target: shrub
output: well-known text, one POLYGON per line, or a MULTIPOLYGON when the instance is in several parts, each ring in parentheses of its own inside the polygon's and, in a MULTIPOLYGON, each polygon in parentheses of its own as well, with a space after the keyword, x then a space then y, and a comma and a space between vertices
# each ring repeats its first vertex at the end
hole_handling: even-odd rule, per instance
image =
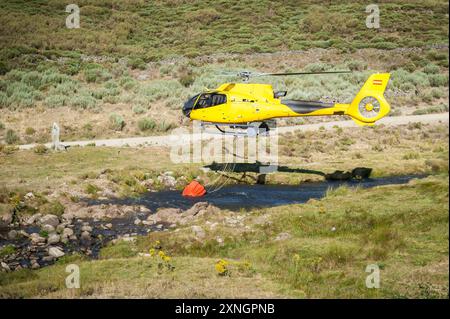
POLYGON ((158 130, 164 132, 166 132, 176 127, 177 126, 173 123, 168 123, 164 121, 163 121, 159 124, 158 125, 158 130))
POLYGON ((440 70, 439 66, 433 64, 429 64, 423 69, 424 73, 431 74, 435 74, 439 73, 440 70))
POLYGON ((20 139, 14 130, 10 129, 8 129, 6 133, 5 140, 6 143, 9 144, 14 144, 18 143, 20 139))
POLYGON ((194 83, 195 79, 193 75, 191 74, 185 74, 180 77, 179 81, 184 87, 188 87, 192 85, 194 83))
POLYGON ((152 130, 156 127, 156 123, 153 119, 147 118, 143 118, 138 121, 138 126, 141 131, 145 131, 152 130))
POLYGON ((64 106, 67 104, 67 97, 63 95, 49 95, 45 100, 44 102, 48 107, 53 108, 57 107, 64 106))
POLYGON ((100 66, 96 66, 98 67, 91 67, 85 70, 84 73, 85 79, 88 83, 95 82, 97 83, 109 80, 112 78, 112 75, 100 66))
POLYGON ((435 113, 439 113, 448 112, 449 110, 449 106, 447 105, 442 104, 438 106, 434 106, 422 109, 415 110, 412 114, 415 115, 419 115, 435 113))
POLYGON ((141 114, 145 112, 145 110, 142 106, 138 105, 134 105, 132 109, 133 113, 137 114, 141 114))
POLYGON ((127 64, 133 69, 137 69, 144 70, 146 69, 146 63, 140 58, 132 58, 130 59, 129 59, 127 64))
POLYGON ((64 214, 65 207, 58 201, 54 201, 45 204, 40 207, 40 209, 39 209, 42 214, 53 214, 59 216, 60 216, 63 214, 64 214))
POLYGON ((96 195, 98 191, 101 191, 101 189, 95 185, 91 184, 87 184, 85 189, 88 194, 92 195, 96 195))
POLYGON ((34 128, 30 127, 27 127, 25 131, 25 134, 28 135, 32 135, 36 132, 34 128))
POLYGON ((44 145, 43 144, 40 144, 36 145, 33 149, 34 153, 41 155, 46 154, 48 152, 48 148, 44 145))
POLYGON ((1 130, 5 129, 5 125, 1 122, 0 123, 0 130, 1 130))
POLYGON ((433 87, 448 86, 449 81, 449 77, 448 75, 440 74, 434 74, 430 76, 429 77, 429 81, 431 86, 433 87))
POLYGON ((116 131, 120 131, 124 128, 125 124, 123 117, 115 113, 112 113, 109 118, 110 126, 110 128, 116 131))
POLYGON ((96 99, 87 93, 86 92, 75 96, 71 98, 68 104, 72 106, 72 107, 84 109, 93 109, 96 107, 97 103, 96 99))

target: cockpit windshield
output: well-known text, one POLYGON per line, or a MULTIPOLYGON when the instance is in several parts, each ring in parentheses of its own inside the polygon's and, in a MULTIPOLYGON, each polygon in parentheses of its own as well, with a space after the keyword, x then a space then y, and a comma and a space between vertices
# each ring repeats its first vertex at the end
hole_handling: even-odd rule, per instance
POLYGON ((222 104, 226 103, 227 99, 226 100, 226 95, 222 94, 212 93, 205 93, 201 95, 200 96, 196 104, 195 103, 195 108, 205 108, 222 104))

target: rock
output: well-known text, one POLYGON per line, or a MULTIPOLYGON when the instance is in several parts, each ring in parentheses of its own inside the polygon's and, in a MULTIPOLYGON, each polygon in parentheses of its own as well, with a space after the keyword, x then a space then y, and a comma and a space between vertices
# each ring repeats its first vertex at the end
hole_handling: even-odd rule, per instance
POLYGON ((146 207, 141 205, 140 207, 139 205, 139 211, 142 213, 146 214, 151 213, 151 210, 150 209, 146 207))
POLYGON ((45 262, 50 262, 54 260, 55 258, 56 257, 49 255, 51 256, 46 256, 42 258, 42 261, 45 262))
POLYGON ((332 232, 335 232, 336 231, 336 227, 333 226, 331 229, 332 232))
POLYGON ((29 193, 25 194, 24 198, 27 199, 33 199, 35 197, 33 193, 31 192, 27 192, 29 193))
POLYGON ((83 227, 82 225, 81 231, 84 232, 92 232, 93 228, 92 227, 88 225, 84 225, 83 227))
POLYGON ((83 241, 87 241, 91 240, 91 236, 89 232, 85 231, 84 230, 81 234, 81 240, 83 241))
POLYGON ((173 176, 169 175, 166 175, 167 172, 162 175, 158 176, 158 181, 166 187, 169 188, 174 188, 176 185, 176 180, 173 176))
POLYGON ((360 167, 358 167, 352 170, 352 177, 356 179, 366 179, 370 177, 372 170, 372 168, 360 167))
POLYGON ((29 238, 30 238, 33 244, 44 243, 46 242, 46 240, 43 236, 42 238, 38 233, 32 233, 29 238))
POLYGON ((292 237, 289 233, 285 232, 283 232, 281 233, 276 236, 275 241, 282 241, 290 239, 292 237))
POLYGON ((137 225, 141 225, 142 224, 142 220, 141 220, 138 218, 137 217, 134 221, 134 224, 137 225))
POLYGON ((8 232, 8 239, 11 240, 15 240, 18 236, 18 232, 16 230, 12 230, 8 232))
POLYGON ((56 227, 56 232, 60 234, 62 233, 65 228, 66 225, 65 224, 61 224, 56 227))
POLYGON ((75 217, 73 213, 68 212, 66 213, 65 213, 61 216, 63 220, 64 220, 69 223, 71 223, 75 217))
POLYGON ((3 213, 2 214, 0 217, 0 226, 6 227, 7 226, 11 224, 13 220, 13 213, 9 211, 7 211, 3 213))
POLYGON ((113 227, 112 223, 108 223, 104 225, 106 229, 107 228, 108 229, 112 229, 113 227))
POLYGON ((26 231, 22 230, 20 230, 19 233, 19 235, 24 237, 29 238, 30 236, 26 231))
POLYGON ((191 227, 192 230, 197 238, 201 239, 205 238, 206 235, 204 231, 200 226, 195 225, 191 227))
POLYGON ((219 235, 218 237, 217 235, 216 240, 219 245, 220 246, 224 246, 224 242, 223 237, 222 239, 219 235))
POLYGON ((31 263, 31 269, 39 269, 40 267, 39 263, 36 261, 35 261, 31 263))
POLYGON ((50 247, 48 250, 49 256, 56 258, 58 258, 63 256, 66 254, 58 247, 50 247))
POLYGON ((42 226, 41 225, 41 229, 46 232, 49 233, 55 232, 55 227, 51 225, 47 224, 46 224, 42 226))
POLYGON ((71 237, 74 233, 74 231, 70 228, 64 228, 62 232, 62 236, 65 237, 71 237))
POLYGON ((51 214, 47 214, 39 219, 40 224, 43 225, 50 225, 54 227, 56 227, 58 226, 60 222, 58 217, 55 215, 51 214))
POLYGON ((2 269, 5 271, 9 271, 11 270, 9 266, 9 265, 4 262, 0 262, 2 263, 0 264, 2 269))
POLYGON ((51 244, 55 244, 59 242, 61 238, 59 237, 61 236, 55 233, 52 234, 50 234, 47 239, 47 243, 51 245, 51 244))
POLYGON ((26 220, 26 223, 30 225, 36 223, 42 216, 42 214, 38 213, 36 214, 35 214, 30 217, 26 220))
POLYGON ((183 213, 184 216, 194 216, 198 214, 201 210, 204 210, 206 213, 206 208, 208 207, 209 203, 207 202, 199 202, 195 204, 190 208, 183 213))
POLYGON ((182 214, 182 210, 177 208, 164 208, 166 209, 161 209, 156 212, 156 213, 149 216, 148 215, 147 221, 150 221, 154 223, 162 222, 166 222, 171 224, 174 223, 178 223, 182 217, 181 212, 182 214))

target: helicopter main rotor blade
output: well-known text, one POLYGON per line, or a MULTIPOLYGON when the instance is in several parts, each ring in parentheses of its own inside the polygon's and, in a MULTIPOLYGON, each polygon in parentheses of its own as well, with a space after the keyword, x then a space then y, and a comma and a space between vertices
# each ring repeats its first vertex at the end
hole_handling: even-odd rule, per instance
POLYGON ((279 73, 267 73, 253 74, 250 76, 280 76, 299 75, 310 75, 329 74, 340 74, 351 73, 351 71, 349 70, 343 70, 339 71, 328 71, 308 72, 299 72, 279 73))

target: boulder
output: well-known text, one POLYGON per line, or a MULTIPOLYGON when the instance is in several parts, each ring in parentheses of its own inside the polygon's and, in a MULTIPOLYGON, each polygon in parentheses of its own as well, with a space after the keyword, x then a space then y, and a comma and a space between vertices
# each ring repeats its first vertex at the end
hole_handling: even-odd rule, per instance
POLYGON ((54 258, 58 258, 63 256, 66 254, 58 247, 50 247, 48 250, 49 257, 50 256, 54 258))
POLYGON ((85 231, 84 230, 81 234, 81 240, 83 241, 87 241, 91 240, 91 236, 89 232, 85 231))
POLYGON ((191 227, 191 228, 195 235, 198 239, 202 239, 205 238, 206 234, 202 228, 199 226, 195 225, 191 227))
POLYGON ((6 271, 10 271, 11 270, 9 266, 9 265, 4 262, 2 262, 0 263, 2 270, 6 271))
POLYGON ((71 237, 74 233, 74 231, 70 228, 64 228, 62 232, 62 236, 65 237, 71 237))
POLYGON ((13 215, 12 212, 8 212, 10 211, 3 213, 0 217, 0 226, 4 226, 5 227, 11 224, 13 219, 13 215))
POLYGON ((193 216, 197 215, 200 211, 204 210, 205 213, 209 203, 207 202, 199 202, 195 204, 190 208, 183 213, 183 216, 193 216))
POLYGON ((37 222, 42 216, 42 214, 38 213, 36 214, 35 214, 30 217, 26 220, 26 224, 32 225, 33 224, 37 222))
POLYGON ((177 208, 166 208, 158 210, 155 214, 149 216, 146 221, 151 221, 155 223, 160 222, 166 222, 171 224, 174 223, 178 223, 179 221, 182 217, 181 212, 182 214, 182 210, 177 208))
POLYGON ((12 230, 8 232, 8 239, 11 240, 15 240, 18 236, 18 232, 16 230, 12 230))
POLYGON ((92 227, 88 225, 84 225, 83 227, 82 225, 81 231, 84 232, 92 232, 93 228, 92 227))
POLYGON ((44 243, 46 242, 46 239, 45 238, 40 236, 38 233, 32 233, 29 238, 30 238, 33 244, 44 243))
POLYGON ((59 237, 61 236, 55 233, 52 234, 50 234, 47 239, 47 243, 51 245, 51 244, 55 244, 59 242, 61 238, 59 237))
POLYGON ((41 229, 44 231, 48 233, 56 232, 55 231, 55 227, 51 225, 47 224, 44 225, 43 226, 42 224, 41 229))
POLYGON ((54 227, 56 227, 58 226, 60 222, 58 217, 55 215, 51 214, 47 214, 40 218, 39 221, 41 225, 50 225, 54 227))

